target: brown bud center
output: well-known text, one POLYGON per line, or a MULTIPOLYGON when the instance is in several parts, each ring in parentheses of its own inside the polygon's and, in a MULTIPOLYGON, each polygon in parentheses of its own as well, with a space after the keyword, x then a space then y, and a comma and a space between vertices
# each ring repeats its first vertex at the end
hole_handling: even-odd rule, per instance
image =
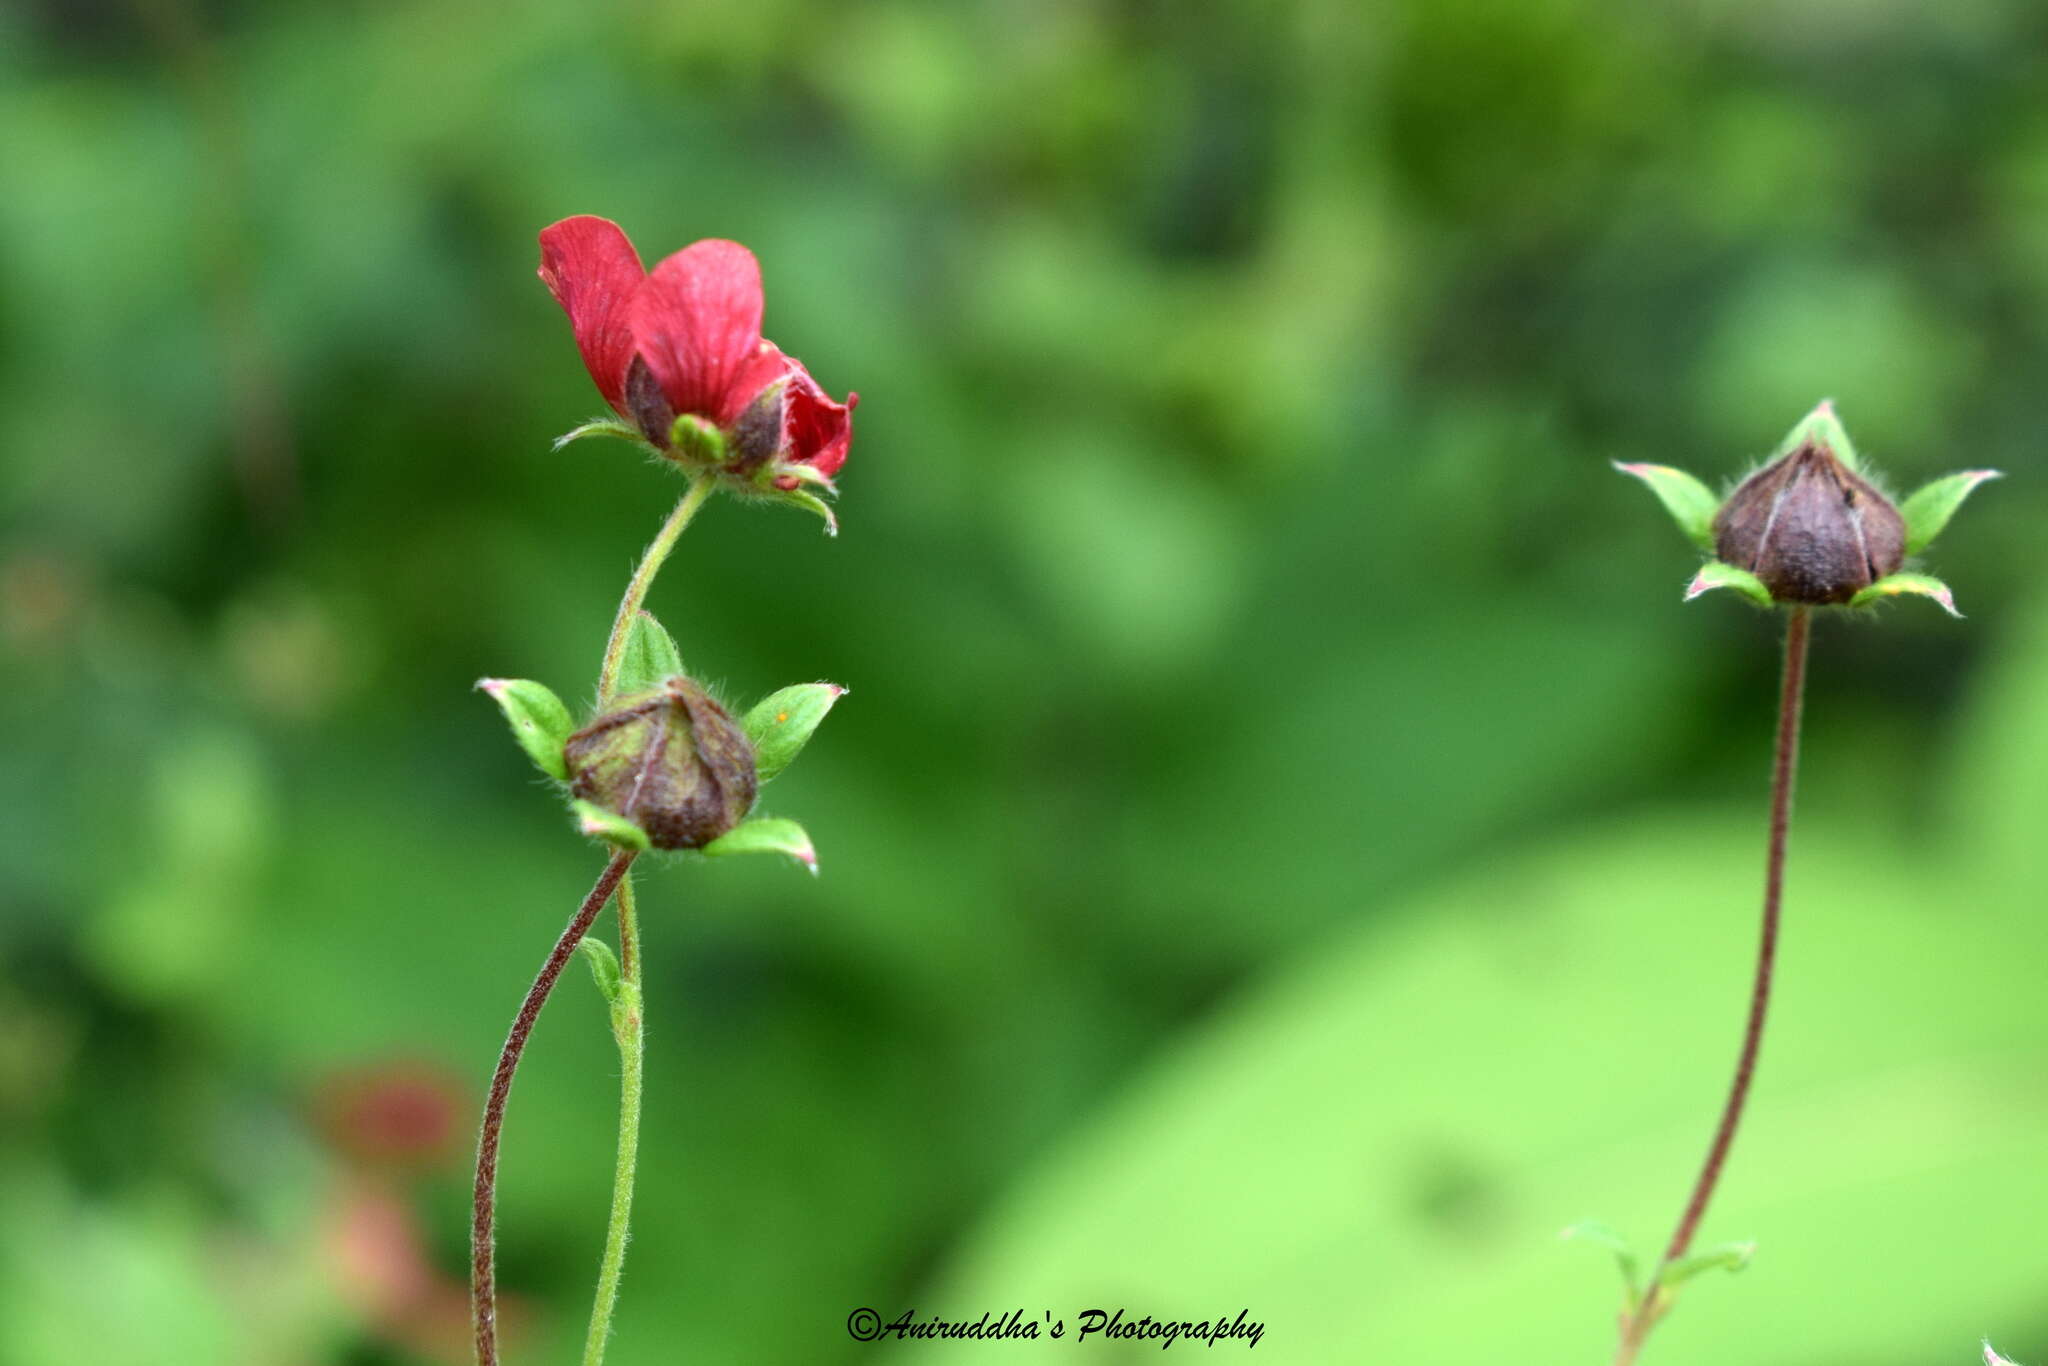
POLYGON ((1713 525, 1717 559, 1754 573, 1778 601, 1807 604, 1843 603, 1874 581, 1898 570, 1904 558, 1905 527, 1899 512, 1885 496, 1841 462, 1826 446, 1809 440, 1744 481, 1718 512, 1713 525))
POLYGON ((723 708, 688 677, 669 678, 660 689, 627 697, 567 741, 565 755, 574 794, 639 825, 656 849, 700 848, 736 826, 752 806, 759 788, 755 756, 747 735, 723 708))

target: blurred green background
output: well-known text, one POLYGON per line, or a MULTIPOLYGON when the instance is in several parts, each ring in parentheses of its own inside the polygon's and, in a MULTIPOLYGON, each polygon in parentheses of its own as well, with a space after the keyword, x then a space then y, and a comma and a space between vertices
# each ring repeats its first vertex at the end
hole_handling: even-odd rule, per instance
MULTIPOLYGON (((0 1311, 0 1362, 380 1366, 462 1360, 468 1148, 488 1069, 521 991, 598 866, 471 681, 525 675, 586 698, 619 588, 680 485, 617 444, 549 445, 601 406, 534 268, 538 228, 574 211, 616 217, 652 260, 702 235, 740 238, 764 261, 769 335, 861 405, 836 542, 799 514, 714 503, 652 595, 694 667, 737 699, 820 676, 853 690, 767 804, 809 825, 825 868, 679 862, 642 878, 650 965, 649 1102, 638 1214, 613 1363, 1154 1359, 1158 1346, 856 1344, 847 1313, 1234 1316, 1266 1323, 1258 1361, 1604 1362, 1619 1293, 1603 1254, 1552 1235, 1591 1214, 1654 1246, 1668 1232, 1718 1106, 1742 1014, 1760 866, 1776 625, 1723 595, 1680 607, 1694 554, 1613 458, 1733 477, 1822 396, 1899 487, 1971 465, 2005 468, 1937 547, 1968 622, 1918 601, 1818 629, 1780 1003, 1753 1111, 1705 1236, 1761 1240, 1748 1273, 1700 1285, 1651 1345, 1656 1364, 1968 1362, 1985 1332, 2020 1361, 2048 1361, 2048 923, 2048 599, 2036 585, 2048 283, 2048 20, 2028 4, 1162 3, 254 3, 250 0, 29 0, 0 9, 0 1311)), ((610 1183, 617 1064, 596 994, 578 973, 546 1013, 512 1099, 500 1243, 514 1363, 574 1359, 610 1183)))

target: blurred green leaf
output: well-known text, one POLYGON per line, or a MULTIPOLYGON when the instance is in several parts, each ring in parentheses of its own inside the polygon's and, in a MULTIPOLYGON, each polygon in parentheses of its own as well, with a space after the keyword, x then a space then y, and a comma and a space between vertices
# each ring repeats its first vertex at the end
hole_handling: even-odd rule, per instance
POLYGON ((1640 1267, 1638 1259, 1632 1248, 1620 1234, 1604 1223, 1594 1220, 1582 1220, 1564 1229, 1559 1235, 1561 1239, 1593 1242, 1608 1249, 1614 1256, 1624 1283, 1627 1307, 1632 1312, 1640 1299, 1640 1267))
POLYGON ((1751 1241, 1723 1243, 1705 1251, 1681 1258, 1663 1269, 1658 1277, 1658 1286, 1675 1289, 1705 1271, 1723 1269, 1733 1273, 1745 1269, 1755 1254, 1757 1244, 1751 1241))

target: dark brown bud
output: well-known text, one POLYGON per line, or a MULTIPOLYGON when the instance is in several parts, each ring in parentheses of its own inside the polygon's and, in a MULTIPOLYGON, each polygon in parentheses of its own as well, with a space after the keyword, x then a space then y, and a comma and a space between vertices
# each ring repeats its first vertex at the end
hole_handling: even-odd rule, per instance
POLYGON ((679 675, 667 679, 661 688, 620 698, 610 710, 566 741, 565 758, 573 794, 636 824, 658 849, 700 849, 741 822, 756 798, 758 783, 754 748, 739 724, 693 680, 679 675))
POLYGON ((1850 469, 1825 445, 1810 439, 1743 482, 1721 507, 1713 523, 1717 559, 1754 573, 1777 601, 1806 604, 1844 603, 1873 582, 1898 570, 1904 558, 1905 527, 1900 513, 1884 495, 1850 469))

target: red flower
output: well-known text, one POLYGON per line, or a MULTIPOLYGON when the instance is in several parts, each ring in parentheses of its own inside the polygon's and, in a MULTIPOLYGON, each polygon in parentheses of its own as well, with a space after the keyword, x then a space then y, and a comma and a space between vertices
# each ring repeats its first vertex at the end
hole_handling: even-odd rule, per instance
POLYGON ((855 394, 842 403, 832 401, 801 364, 761 337, 763 294, 758 263, 749 249, 734 242, 704 239, 670 256, 647 273, 623 230, 607 219, 579 214, 542 230, 540 276, 568 315, 584 362, 603 397, 616 413, 665 451, 677 417, 692 414, 726 435, 729 470, 790 490, 807 481, 828 483, 847 458, 855 394))

